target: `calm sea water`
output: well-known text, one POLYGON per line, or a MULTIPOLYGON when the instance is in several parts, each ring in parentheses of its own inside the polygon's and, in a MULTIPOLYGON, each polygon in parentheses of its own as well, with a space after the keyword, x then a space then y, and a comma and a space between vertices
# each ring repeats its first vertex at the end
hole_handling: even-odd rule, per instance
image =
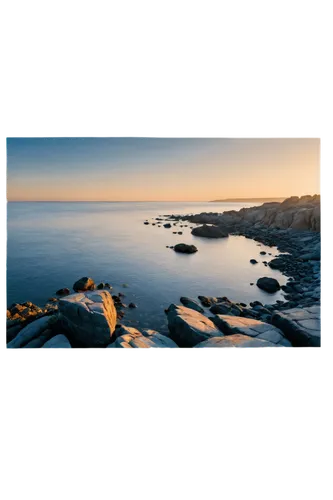
POLYGON ((9 202, 8 207, 7 291, 7 303, 29 301, 42 305, 61 287, 72 287, 73 283, 82 276, 91 276, 97 283, 103 281, 111 284, 115 293, 122 291, 126 296, 124 303, 134 301, 139 308, 126 311, 124 323, 159 329, 166 327, 164 309, 174 302, 179 303, 179 298, 183 295, 195 298, 199 295, 226 296, 235 301, 248 303, 254 300, 270 303, 283 298, 281 293, 270 295, 249 284, 262 276, 274 276, 283 284, 287 281, 281 273, 263 265, 262 261, 269 260, 278 254, 276 248, 269 248, 240 236, 233 236, 219 240, 202 239, 192 236, 189 228, 180 228, 184 235, 172 234, 173 229, 143 224, 144 220, 166 214, 183 214, 238 209, 251 204, 227 203, 152 202, 58 203, 23 203, 9 202), (199 251, 191 255, 178 254, 166 247, 180 242, 195 244, 199 251), (258 254, 262 250, 273 253, 272 257, 258 254), (260 264, 252 265, 248 262, 252 258, 256 258, 260 264))

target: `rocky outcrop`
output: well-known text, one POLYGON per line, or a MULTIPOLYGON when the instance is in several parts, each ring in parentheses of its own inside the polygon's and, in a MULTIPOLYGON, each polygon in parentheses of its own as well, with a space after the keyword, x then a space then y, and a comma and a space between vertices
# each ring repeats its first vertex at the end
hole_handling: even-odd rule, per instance
POLYGON ((306 308, 295 308, 274 313, 272 317, 272 323, 281 330, 282 330, 287 339, 291 342, 293 346, 300 347, 320 347, 320 306, 314 306, 306 308))
POLYGON ((194 215, 182 216, 174 216, 176 220, 187 220, 191 222, 217 225, 226 231, 230 230, 236 226, 248 225, 253 226, 263 226, 271 228, 280 229, 311 230, 316 232, 320 231, 320 195, 293 197, 287 199, 281 203, 275 202, 265 203, 259 206, 244 208, 238 211, 231 210, 223 213, 203 213, 194 215))
POLYGON ((170 333, 170 338, 174 340, 179 347, 191 347, 207 339, 219 336, 223 336, 223 333, 215 326, 213 322, 202 314, 186 307, 171 304, 166 311, 168 322, 168 326, 170 333))
POLYGON ((97 291, 73 294, 66 297, 59 301, 60 322, 61 326, 68 335, 69 340, 78 346, 93 347, 101 347, 108 344, 115 330, 117 316, 117 312, 111 294, 105 290, 99 290, 97 291))
POLYGON ((141 332, 135 328, 126 326, 122 326, 116 330, 116 338, 115 342, 111 343, 106 347, 113 348, 178 348, 177 344, 169 338, 153 330, 144 330, 141 332))
POLYGON ((213 225, 207 225, 205 224, 203 225, 192 229, 191 233, 195 236, 209 238, 224 238, 228 236, 228 232, 223 229, 219 226, 213 225))

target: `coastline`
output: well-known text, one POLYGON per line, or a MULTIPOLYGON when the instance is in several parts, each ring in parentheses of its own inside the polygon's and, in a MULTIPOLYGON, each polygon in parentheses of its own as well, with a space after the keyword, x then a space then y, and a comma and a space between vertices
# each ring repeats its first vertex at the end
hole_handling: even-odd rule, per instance
MULTIPOLYGON (((210 213, 191 215, 155 217, 155 221, 177 224, 180 220, 222 228, 230 235, 241 235, 269 246, 277 246, 280 251, 286 252, 265 265, 278 269, 289 279, 287 285, 281 285, 286 300, 267 305, 256 301, 248 305, 231 301, 226 297, 212 297, 200 296, 199 302, 184 296, 179 301, 187 307, 171 304, 166 313, 169 331, 169 336, 148 330, 141 331, 121 324, 124 306, 121 295, 112 295, 112 320, 105 322, 106 329, 113 330, 109 336, 100 342, 98 346, 122 347, 121 342, 137 347, 195 347, 202 342, 218 338, 230 340, 233 335, 251 336, 251 328, 267 328, 263 338, 259 332, 255 337, 261 346, 281 345, 281 340, 286 341, 284 345, 320 345, 320 333, 317 327, 312 329, 314 334, 309 333, 310 328, 319 317, 320 301, 320 221, 308 219, 308 226, 302 229, 292 228, 268 227, 260 221, 247 220, 248 215, 253 218, 253 213, 263 210, 270 212, 271 221, 273 212, 284 213, 285 218, 290 217, 290 211, 297 215, 312 211, 320 212, 320 197, 304 197, 300 199, 293 197, 280 204, 275 202, 255 207, 242 209, 238 212, 210 213), (226 318, 247 318, 248 324, 244 328, 244 321, 232 328, 232 334, 226 318), (195 338, 201 340, 195 344, 189 332, 183 327, 190 325, 197 330, 195 338), (304 321, 306 322, 302 332, 288 333, 294 323, 300 331, 304 321), (299 319, 287 320, 285 316, 292 315, 295 309, 299 319), (166 338, 170 338, 176 345, 162 345, 166 338), (279 335, 274 328, 280 329, 279 343, 270 342, 279 335), (204 321, 205 329, 198 333, 200 321, 204 321), (311 224, 315 224, 316 230, 312 229, 311 224), (220 322, 219 326, 214 325, 216 321, 220 322)), ((70 294, 57 300, 54 296, 44 308, 39 308, 28 302, 11 306, 7 312, 7 337, 8 347, 43 347, 48 341, 58 336, 70 337, 74 327, 63 321, 64 312, 59 311, 64 303, 70 303, 74 295, 70 294), (46 317, 51 318, 43 323, 47 326, 39 332, 38 328, 31 333, 28 341, 19 346, 17 340, 24 330, 46 317)), ((99 302, 108 301, 111 296, 109 286, 94 285, 75 290, 85 302, 93 293, 99 302)), ((76 335, 76 340, 68 343, 67 347, 97 347, 89 344, 81 344, 76 335)), ((220 340, 219 343, 226 344, 225 340, 220 340)), ((244 339, 234 339, 234 341, 244 341, 244 339)), ((216 345, 213 346, 223 347, 227 345, 216 345)), ((280 217, 281 226, 284 219, 280 217)), ((77 300, 74 305, 77 310, 77 300)))

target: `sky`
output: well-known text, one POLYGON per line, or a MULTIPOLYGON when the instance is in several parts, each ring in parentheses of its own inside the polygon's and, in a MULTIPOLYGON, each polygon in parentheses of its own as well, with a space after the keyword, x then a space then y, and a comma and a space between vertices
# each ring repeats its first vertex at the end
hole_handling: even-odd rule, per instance
POLYGON ((282 197, 320 193, 320 139, 188 139, 156 138, 7 138, 7 197, 9 201, 205 201, 228 198, 282 197))

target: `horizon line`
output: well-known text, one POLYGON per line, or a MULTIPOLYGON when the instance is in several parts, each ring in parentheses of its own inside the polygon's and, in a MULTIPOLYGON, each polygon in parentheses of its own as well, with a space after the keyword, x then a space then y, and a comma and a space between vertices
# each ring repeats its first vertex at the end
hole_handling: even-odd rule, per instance
POLYGON ((131 202, 136 203, 140 202, 145 203, 168 202, 168 203, 175 202, 213 202, 241 200, 250 200, 250 201, 266 199, 278 199, 287 198, 291 196, 273 196, 261 197, 237 197, 225 198, 210 200, 10 200, 6 200, 9 204, 10 202, 21 203, 19 202, 25 203, 29 202, 36 203, 64 203, 68 202, 73 203, 99 203, 97 202, 106 203, 118 203, 131 202))

